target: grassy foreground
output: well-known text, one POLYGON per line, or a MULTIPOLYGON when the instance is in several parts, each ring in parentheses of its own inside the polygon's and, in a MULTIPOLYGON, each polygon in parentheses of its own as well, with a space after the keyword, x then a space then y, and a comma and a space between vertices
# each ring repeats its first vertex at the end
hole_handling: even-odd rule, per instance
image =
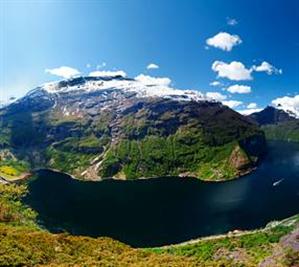
POLYGON ((26 186, 8 185, 0 184, 0 266, 175 266, 260 266, 293 266, 299 265, 299 254, 292 246, 298 241, 299 231, 299 215, 293 217, 262 230, 193 241, 188 244, 178 245, 149 249, 136 249, 117 241, 105 237, 97 238, 74 236, 67 234, 52 234, 40 228, 36 223, 36 213, 21 203, 20 199, 26 192, 26 186))

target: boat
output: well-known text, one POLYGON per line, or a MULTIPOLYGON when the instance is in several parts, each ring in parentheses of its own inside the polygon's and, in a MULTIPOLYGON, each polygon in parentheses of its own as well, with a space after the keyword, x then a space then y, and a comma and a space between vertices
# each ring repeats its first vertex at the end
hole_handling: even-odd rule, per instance
POLYGON ((276 186, 280 184, 284 179, 283 178, 273 183, 273 186, 276 186))

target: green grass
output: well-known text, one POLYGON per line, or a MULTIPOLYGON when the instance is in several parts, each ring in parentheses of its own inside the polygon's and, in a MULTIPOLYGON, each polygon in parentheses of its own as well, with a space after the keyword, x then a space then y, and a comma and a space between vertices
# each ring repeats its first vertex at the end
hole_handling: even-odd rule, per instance
POLYGON ((127 179, 135 179, 141 177, 148 177, 170 175, 176 175, 187 172, 202 179, 210 180, 219 179, 230 179, 236 176, 237 171, 229 162, 229 158, 233 150, 237 146, 237 142, 233 142, 225 145, 210 147, 205 145, 202 140, 202 135, 198 133, 179 132, 173 135, 167 137, 151 136, 147 136, 141 140, 124 140, 119 143, 117 147, 111 149, 107 154, 102 166, 100 175, 104 177, 110 177, 116 175, 120 172, 124 173, 127 179))
POLYGON ((13 180, 23 174, 29 171, 30 167, 29 164, 23 161, 11 160, 0 160, 0 176, 4 177, 4 178, 9 180, 13 180))
POLYGON ((10 185, 5 185, 0 183, 0 223, 6 223, 14 225, 24 225, 32 227, 37 225, 35 223, 36 214, 33 210, 23 205, 20 199, 27 194, 27 190, 26 186, 20 185, 21 186, 12 184, 10 185))
MULTIPOLYGON (((246 258, 246 263, 249 265, 241 265, 244 266, 255 266, 268 256, 272 254, 273 246, 279 242, 280 238, 291 232, 294 228, 294 226, 279 225, 271 229, 264 231, 257 231, 239 236, 228 236, 221 238, 205 240, 199 241, 193 244, 180 245, 167 247, 168 248, 160 248, 146 249, 159 254, 169 254, 195 258, 201 263, 213 266, 222 261, 227 262, 227 255, 235 251, 242 251, 246 258)), ((231 265, 223 265, 227 267, 231 265)))
POLYGON ((46 152, 46 156, 48 159, 49 163, 49 167, 60 170, 60 171, 73 174, 77 174, 78 175, 83 171, 89 166, 91 161, 94 156, 89 154, 85 154, 66 150, 61 150, 52 147, 48 148, 46 152))

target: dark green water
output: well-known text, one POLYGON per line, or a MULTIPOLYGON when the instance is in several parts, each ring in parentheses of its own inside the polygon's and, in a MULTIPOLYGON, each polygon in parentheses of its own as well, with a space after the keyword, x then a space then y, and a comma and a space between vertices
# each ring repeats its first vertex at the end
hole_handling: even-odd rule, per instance
POLYGON ((30 195, 24 200, 39 213, 39 219, 44 226, 54 232, 65 230, 75 234, 95 236, 107 236, 117 239, 133 246, 142 247, 155 246, 176 243, 203 236, 223 233, 236 229, 252 229, 260 227, 273 220, 280 219, 299 213, 299 143, 273 142, 269 144, 269 153, 263 162, 255 172, 240 179, 222 183, 206 183, 195 179, 177 178, 160 178, 130 182, 109 180, 101 182, 82 182, 71 179, 65 175, 48 171, 40 171, 36 178, 29 183, 30 195), (283 179, 278 185, 273 186, 273 182, 283 179))

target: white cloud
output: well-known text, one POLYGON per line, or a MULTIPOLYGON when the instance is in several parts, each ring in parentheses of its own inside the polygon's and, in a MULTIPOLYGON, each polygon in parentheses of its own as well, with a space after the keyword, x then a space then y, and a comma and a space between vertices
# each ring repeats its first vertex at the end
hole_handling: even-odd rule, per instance
POLYGON ((249 103, 247 106, 248 109, 256 109, 257 107, 257 103, 256 103, 252 102, 254 103, 249 103))
POLYGON ((251 93, 251 87, 249 86, 234 84, 236 85, 229 86, 227 89, 227 91, 231 93, 235 93, 244 94, 251 93))
POLYGON ((45 73, 47 73, 61 77, 68 79, 78 75, 81 74, 79 73, 81 72, 76 69, 66 66, 61 66, 61 67, 50 69, 45 69, 45 73))
POLYGON ((272 105, 277 108, 281 109, 294 115, 298 118, 299 118, 299 95, 297 95, 293 97, 286 96, 279 98, 275 99, 272 101, 272 105))
POLYGON ((241 101, 231 100, 227 100, 229 101, 223 101, 222 103, 227 106, 231 108, 235 108, 241 105, 242 104, 244 103, 241 101))
POLYGON ((151 63, 147 66, 147 69, 159 69, 159 66, 157 64, 151 63))
POLYGON ((168 86, 171 84, 171 80, 169 78, 165 77, 152 77, 147 75, 141 74, 137 76, 136 75, 135 80, 136 80, 144 84, 145 85, 149 85, 147 86, 153 85, 168 86))
POLYGON ((237 112, 239 112, 241 114, 247 116, 245 115, 249 115, 253 113, 262 111, 264 109, 259 108, 253 109, 255 108, 248 108, 250 109, 241 110, 237 110, 237 112))
POLYGON ((212 69, 213 71, 218 73, 218 77, 227 78, 231 80, 239 81, 242 80, 251 80, 252 78, 251 74, 252 70, 245 67, 243 63, 235 61, 230 62, 232 63, 227 63, 220 61, 215 61, 212 65, 212 69))
POLYGON ((91 66, 91 64, 87 63, 86 66, 86 68, 90 68, 91 66))
POLYGON ((89 76, 98 77, 112 77, 119 76, 126 77, 127 75, 124 71, 120 70, 116 71, 94 71, 89 73, 89 76))
POLYGON ((220 93, 216 92, 207 92, 206 95, 207 97, 213 99, 217 101, 221 101, 220 102, 225 100, 225 99, 228 97, 220 93))
POLYGON ((218 81, 214 81, 209 84, 211 86, 219 86, 222 84, 218 81))
POLYGON ((258 66, 254 65, 252 68, 254 71, 259 72, 265 72, 269 75, 276 74, 282 74, 282 69, 278 69, 269 63, 265 61, 264 61, 258 66))
POLYGON ((231 26, 234 26, 238 24, 238 21, 234 18, 229 18, 228 16, 227 20, 227 24, 231 26))
POLYGON ((206 44, 213 47, 221 49, 225 51, 231 51, 233 47, 237 45, 242 43, 242 41, 238 35, 232 35, 228 33, 224 32, 219 32, 219 33, 212 37, 206 40, 206 44))

